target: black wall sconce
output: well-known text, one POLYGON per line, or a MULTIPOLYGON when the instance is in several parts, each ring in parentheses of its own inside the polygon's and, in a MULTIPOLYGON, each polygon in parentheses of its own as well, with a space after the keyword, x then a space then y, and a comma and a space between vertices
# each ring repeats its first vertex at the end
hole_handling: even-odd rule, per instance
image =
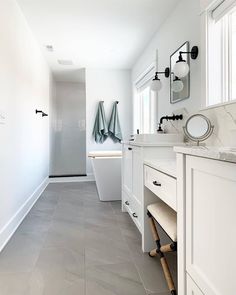
POLYGON ((42 117, 45 117, 49 115, 43 112, 44 111, 38 110, 36 108, 35 112, 36 114, 40 114, 38 113, 42 114, 42 117))
POLYGON ((159 71, 155 73, 155 76, 153 80, 152 81, 151 86, 151 90, 156 92, 161 90, 162 86, 162 83, 158 76, 160 74, 164 74, 167 79, 170 75, 170 69, 171 68, 167 67, 164 72, 159 71))
POLYGON ((182 51, 179 52, 179 58, 175 65, 174 66, 173 71, 176 77, 177 76, 178 78, 182 78, 186 76, 187 76, 190 70, 189 65, 186 61, 186 60, 183 59, 182 55, 185 54, 189 54, 192 60, 193 58, 193 60, 197 59, 199 52, 198 46, 193 46, 191 50, 191 51, 184 52, 182 51))

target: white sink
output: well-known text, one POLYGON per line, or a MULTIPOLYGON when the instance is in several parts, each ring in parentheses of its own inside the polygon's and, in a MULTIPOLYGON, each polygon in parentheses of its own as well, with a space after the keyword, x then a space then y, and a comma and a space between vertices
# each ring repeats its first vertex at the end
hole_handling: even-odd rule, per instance
POLYGON ((182 143, 184 140, 184 135, 182 134, 176 134, 172 133, 160 134, 156 133, 154 134, 138 134, 134 135, 134 142, 139 143, 178 143, 182 143))

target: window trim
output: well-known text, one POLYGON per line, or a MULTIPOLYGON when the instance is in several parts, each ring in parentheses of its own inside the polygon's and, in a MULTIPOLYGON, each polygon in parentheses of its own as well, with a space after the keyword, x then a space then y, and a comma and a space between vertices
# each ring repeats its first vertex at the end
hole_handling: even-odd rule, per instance
MULTIPOLYGON (((223 1, 214 1, 212 5, 208 6, 201 14, 201 45, 202 43, 201 54, 202 57, 201 62, 201 78, 202 76, 201 83, 201 110, 209 109, 234 103, 236 102, 236 98, 228 100, 232 92, 230 85, 226 85, 221 89, 224 89, 224 93, 221 94, 223 98, 221 103, 218 103, 213 105, 209 105, 209 39, 210 21, 214 19, 212 19, 212 11, 223 1)), ((231 68, 228 68, 227 74, 229 79, 231 76, 231 68)), ((228 49, 227 59, 229 60, 231 56, 231 51, 230 53, 228 49)), ((227 78, 226 81, 230 81, 227 78)), ((230 62, 227 63, 230 65, 230 62)), ((226 37, 229 38, 229 36, 226 37)), ((223 64, 222 67, 223 69, 223 64)))

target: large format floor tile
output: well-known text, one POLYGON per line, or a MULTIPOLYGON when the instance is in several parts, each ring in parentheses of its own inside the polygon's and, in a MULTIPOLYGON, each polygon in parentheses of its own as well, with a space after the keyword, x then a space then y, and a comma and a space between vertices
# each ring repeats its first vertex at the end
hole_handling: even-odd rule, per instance
POLYGON ((16 232, 5 248, 0 255, 0 274, 3 273, 28 272, 32 271, 37 260, 39 256, 41 248, 42 248, 45 236, 41 233, 26 233, 16 232))
MULTIPOLYGON (((151 258, 141 250, 141 235, 127 213, 121 213, 121 202, 100 202, 97 193, 95 183, 91 182, 86 183, 64 183, 50 184, 30 212, 0 255, 0 295, 144 295, 148 294, 157 295, 168 295, 166 284, 158 258, 151 258)), ((176 279, 176 257, 171 254, 168 258, 172 267, 176 279)))
POLYGON ((107 294, 111 295, 115 294, 124 295, 142 295, 146 294, 145 290, 142 284, 138 273, 135 267, 132 263, 124 263, 120 264, 113 264, 103 265, 92 267, 86 269, 86 295, 94 295, 92 294, 100 295, 107 294))
MULTIPOLYGON (((1 274, 0 277, 0 285, 1 295, 30 295, 30 287, 29 280, 30 282, 31 273, 29 272, 21 272, 19 273, 15 272, 17 273, 1 274)), ((36 292, 35 295, 37 294, 36 292)))

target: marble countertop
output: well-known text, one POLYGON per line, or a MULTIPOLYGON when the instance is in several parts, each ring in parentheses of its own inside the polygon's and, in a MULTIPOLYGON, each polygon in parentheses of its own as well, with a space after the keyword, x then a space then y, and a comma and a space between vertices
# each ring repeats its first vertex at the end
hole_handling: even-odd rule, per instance
POLYGON ((176 160, 174 159, 150 159, 146 158, 145 160, 144 158, 144 164, 149 166, 150 167, 162 172, 171 176, 177 178, 177 173, 176 160))
POLYGON ((207 158, 224 161, 235 163, 236 163, 236 146, 235 148, 225 147, 221 147, 201 146, 175 146, 174 149, 175 152, 190 155, 202 157, 207 158))
POLYGON ((145 142, 129 141, 123 141, 120 143, 132 146, 147 147, 157 147, 155 146, 166 147, 164 146, 170 147, 172 146, 173 147, 177 145, 179 146, 184 145, 184 143, 180 143, 166 142, 167 143, 163 142, 153 142, 155 143, 151 142, 147 143, 145 142))

